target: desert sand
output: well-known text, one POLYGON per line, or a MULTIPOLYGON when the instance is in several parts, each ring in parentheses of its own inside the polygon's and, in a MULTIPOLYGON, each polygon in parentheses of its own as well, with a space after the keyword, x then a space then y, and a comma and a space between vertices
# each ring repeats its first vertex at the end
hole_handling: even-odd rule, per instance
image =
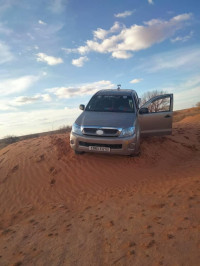
POLYGON ((141 147, 141 155, 137 157, 115 156, 100 154, 93 154, 75 155, 69 145, 69 134, 47 136, 31 139, 12 144, 0 150, 0 265, 87 265, 171 265, 183 265, 187 266, 200 265, 200 114, 186 117, 179 122, 173 123, 173 136, 155 137, 142 140, 141 147))

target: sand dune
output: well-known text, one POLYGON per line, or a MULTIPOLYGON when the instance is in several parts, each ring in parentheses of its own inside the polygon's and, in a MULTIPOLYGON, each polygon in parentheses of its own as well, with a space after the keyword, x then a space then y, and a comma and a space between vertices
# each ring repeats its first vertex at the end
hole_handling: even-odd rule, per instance
POLYGON ((200 257, 200 214, 199 210, 200 202, 200 115, 185 117, 182 121, 175 123, 172 136, 143 139, 141 146, 141 155, 135 158, 97 154, 74 155, 69 145, 69 135, 55 135, 26 140, 10 145, 0 151, 0 265, 188 265, 199 265, 200 257))

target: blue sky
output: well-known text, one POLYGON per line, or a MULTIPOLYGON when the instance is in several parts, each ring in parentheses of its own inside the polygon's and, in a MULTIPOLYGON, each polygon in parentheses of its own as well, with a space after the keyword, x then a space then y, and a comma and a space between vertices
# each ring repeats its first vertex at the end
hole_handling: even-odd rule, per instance
POLYGON ((28 0, 0 0, 0 138, 9 135, 20 135, 56 129, 63 125, 71 125, 80 112, 78 108, 80 103, 86 104, 92 95, 99 89, 116 88, 116 84, 121 84, 123 89, 135 89, 140 97, 144 92, 156 89, 174 93, 175 100, 174 109, 182 109, 194 106, 200 99, 200 1, 159 0, 83 0, 28 0))

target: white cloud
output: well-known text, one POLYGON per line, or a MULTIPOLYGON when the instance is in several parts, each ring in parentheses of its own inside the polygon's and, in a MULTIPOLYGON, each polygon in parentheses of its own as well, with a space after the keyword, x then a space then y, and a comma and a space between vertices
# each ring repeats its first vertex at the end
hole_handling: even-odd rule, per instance
POLYGON ((11 102, 12 105, 20 106, 26 104, 30 104, 39 100, 40 98, 40 96, 38 95, 34 96, 30 97, 32 96, 21 96, 17 97, 12 101, 11 102))
POLYGON ((68 48, 62 47, 61 50, 62 50, 66 53, 69 54, 75 52, 77 52, 77 49, 75 48, 68 48))
POLYGON ((124 11, 126 12, 119 13, 114 15, 115 17, 120 18, 124 18, 128 16, 131 16, 134 11, 124 11))
POLYGON ((72 62, 72 64, 78 67, 82 67, 86 61, 87 62, 89 60, 87 56, 83 56, 85 57, 81 57, 77 59, 73 59, 72 62))
POLYGON ((82 55, 83 55, 89 52, 89 50, 90 52, 89 47, 85 46, 81 46, 79 47, 72 52, 77 52, 81 54, 82 55))
POLYGON ((130 81, 130 83, 135 84, 141 82, 143 80, 140 78, 138 79, 134 79, 130 81))
POLYGON ((33 96, 21 96, 10 99, 10 97, 5 97, 1 100, 0 101, 0 111, 11 111, 13 110, 18 111, 18 108, 24 105, 28 105, 33 104, 37 102, 39 103, 44 102, 50 102, 52 99, 50 95, 48 94, 37 94, 33 96))
POLYGON ((175 38, 171 39, 171 41, 172 43, 177 42, 185 42, 192 38, 193 34, 193 31, 191 31, 188 35, 182 36, 178 36, 175 38))
POLYGON ((126 51, 114 51, 113 53, 112 51, 112 56, 113 58, 122 59, 127 59, 133 56, 132 55, 131 53, 127 53, 126 51))
POLYGON ((3 64, 13 60, 14 58, 14 57, 11 51, 10 50, 9 45, 8 47, 5 43, 1 42, 0 43, 0 64, 3 64))
POLYGON ((173 17, 172 20, 173 21, 179 21, 179 22, 191 19, 192 15, 191 13, 183 13, 185 14, 181 14, 173 17))
POLYGON ((93 31, 94 38, 97 39, 103 40, 107 35, 108 33, 109 32, 103 29, 99 28, 95 31, 93 31))
POLYGON ((34 76, 21 76, 23 77, 12 79, 8 79, 0 81, 0 95, 2 96, 9 95, 17 93, 24 91, 33 85, 39 78, 40 77, 34 76))
POLYGON ((145 63, 142 64, 135 68, 138 69, 142 69, 142 71, 146 71, 151 73, 153 72, 162 71, 160 70, 174 69, 178 70, 181 68, 188 69, 190 70, 191 68, 196 69, 200 68, 200 59, 199 61, 200 55, 200 47, 188 47, 188 48, 172 50, 173 51, 161 53, 147 58, 145 58, 145 63))
POLYGON ((42 62, 44 62, 48 64, 49 65, 55 65, 63 63, 63 62, 62 58, 57 57, 49 56, 44 53, 38 53, 37 56, 37 61, 42 62))
POLYGON ((8 101, 4 100, 0 100, 0 111, 13 111, 17 110, 16 107, 11 106, 8 101))
POLYGON ((174 110, 179 110, 194 107, 197 102, 199 101, 200 97, 200 73, 198 73, 198 74, 194 76, 190 76, 184 79, 180 82, 177 84, 173 84, 169 86, 164 86, 166 87, 159 86, 157 89, 160 91, 165 91, 169 93, 173 93, 174 99, 174 110))
POLYGON ((154 4, 153 0, 148 0, 149 5, 150 4, 154 4))
POLYGON ((17 106, 21 106, 27 104, 31 104, 35 102, 42 101, 48 102, 52 100, 49 94, 37 94, 33 96, 20 96, 15 98, 9 102, 9 105, 17 106))
MULTIPOLYGON (((97 30, 93 31, 93 39, 96 41, 99 39, 99 40, 103 40, 108 36, 114 33, 119 32, 126 27, 122 24, 118 22, 115 22, 112 27, 108 30, 106 30, 99 28, 97 30)), ((91 51, 92 49, 92 47, 88 47, 91 46, 89 45, 94 46, 94 51, 95 49, 95 43, 91 42, 93 41, 91 40, 90 40, 86 42, 88 42, 88 46, 87 45, 85 46, 81 46, 77 48, 62 48, 67 54, 72 53, 78 53, 82 55, 83 55, 91 51)), ((98 45, 98 42, 96 42, 96 44, 98 45)))
POLYGON ((127 53, 129 52, 142 50, 150 47, 155 44, 163 41, 174 35, 174 33, 185 25, 185 21, 190 20, 193 15, 189 13, 185 13, 174 17, 167 21, 158 19, 155 19, 145 22, 144 25, 132 25, 131 27, 127 28, 123 25, 116 23, 108 30, 98 28, 97 30, 93 32, 94 37, 93 40, 87 40, 85 46, 81 46, 77 48, 67 49, 67 52, 76 52, 84 55, 92 51, 100 53, 111 53, 112 56, 116 58, 121 58, 123 59, 128 58, 132 55, 127 53))
POLYGON ((50 102, 52 99, 50 95, 48 94, 41 94, 42 99, 46 102, 50 102))
POLYGON ((94 40, 100 39, 101 40, 106 39, 104 38, 110 34, 117 32, 118 32, 124 28, 124 25, 119 23, 120 22, 115 22, 112 27, 108 30, 106 30, 99 28, 95 31, 93 31, 94 40))
POLYGON ((39 20, 38 23, 42 25, 47 25, 47 23, 43 22, 45 21, 39 20))
MULTIPOLYGON (((175 110, 177 110, 189 108, 195 106, 196 103, 199 102, 200 96, 200 83, 198 86, 177 92, 175 90, 174 95, 175 110)), ((174 90, 176 89, 175 87, 174 90)), ((183 86, 182 88, 184 88, 183 86)))
POLYGON ((59 98, 69 98, 77 96, 91 95, 95 93, 99 90, 104 89, 110 89, 114 88, 115 85, 109 81, 103 80, 95 82, 83 84, 75 86, 65 87, 57 87, 49 89, 46 89, 46 91, 52 93, 58 97, 59 98))
POLYGON ((174 94, 174 110, 177 110, 184 109, 192 107, 199 101, 200 97, 200 75, 195 75, 197 76, 192 76, 186 79, 182 82, 179 84, 174 86, 168 87, 163 88, 163 90, 170 92, 174 94))
POLYGON ((68 108, 67 107, 60 109, 44 109, 29 111, 10 111, 6 113, 1 114, 0 119, 0 138, 3 138, 4 136, 13 134, 19 136, 27 134, 42 132, 58 129, 60 126, 67 125, 72 125, 76 118, 81 112, 78 108, 68 108))

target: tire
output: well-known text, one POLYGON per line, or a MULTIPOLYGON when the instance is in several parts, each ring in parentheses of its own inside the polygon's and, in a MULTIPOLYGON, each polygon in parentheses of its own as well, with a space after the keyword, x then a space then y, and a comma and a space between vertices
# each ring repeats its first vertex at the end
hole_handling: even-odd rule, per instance
POLYGON ((140 156, 140 149, 138 150, 133 153, 127 156, 132 157, 136 157, 140 156))
POLYGON ((76 150, 74 151, 76 155, 81 155, 85 153, 84 151, 78 151, 76 150))
POLYGON ((134 154, 135 157, 140 156, 140 154, 141 152, 139 147, 138 149, 134 154))
POLYGON ((140 155, 140 150, 141 152, 140 147, 140 130, 138 130, 137 134, 136 149, 133 155, 131 156, 135 156, 133 157, 138 156, 140 155))

